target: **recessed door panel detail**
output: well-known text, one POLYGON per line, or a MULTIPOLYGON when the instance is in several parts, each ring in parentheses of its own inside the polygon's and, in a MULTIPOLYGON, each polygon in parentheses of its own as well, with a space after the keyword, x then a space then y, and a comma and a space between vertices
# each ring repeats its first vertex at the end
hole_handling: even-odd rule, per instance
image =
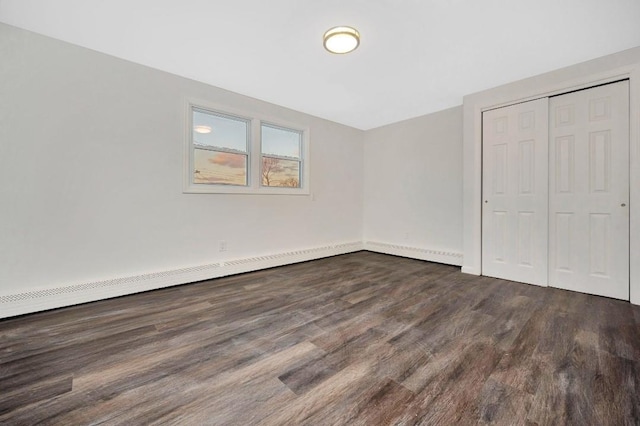
POLYGON ((519 177, 518 181, 519 185, 519 194, 531 194, 534 192, 535 178, 534 172, 535 172, 535 140, 527 140, 519 142, 518 147, 518 173, 519 177))
POLYGON ((556 269, 567 272, 572 271, 571 258, 571 245, 573 232, 572 231, 572 223, 573 213, 557 213, 555 218, 556 222, 555 223, 556 233, 555 237, 556 249, 556 269))
POLYGON ((610 183, 611 161, 610 144, 611 134, 609 130, 589 133, 590 142, 589 140, 590 180, 590 188, 591 192, 609 192, 610 183))
POLYGON ((575 122, 575 113, 573 105, 562 105, 564 106, 559 106, 555 108, 555 116, 556 118, 555 123, 556 127, 567 126, 572 126, 575 122))
POLYGON ((501 211, 495 211, 493 215, 494 231, 494 261, 504 263, 506 259, 505 255, 507 248, 506 249, 507 219, 507 212, 501 211))
POLYGON ((493 186, 493 194, 496 195, 500 194, 501 195, 506 193, 507 183, 508 159, 508 148, 506 144, 501 144, 493 146, 494 154, 494 163, 493 186))
POLYGON ((609 278, 609 262, 611 247, 610 232, 611 214, 590 214, 590 239, 589 243, 590 255, 590 271, 591 275, 609 278))
POLYGON ((494 120, 494 133, 499 135, 500 134, 506 134, 508 130, 508 118, 506 117, 499 117, 494 120))
POLYGON ((522 131, 531 130, 535 128, 535 111, 527 111, 519 114, 519 129, 522 131))
POLYGON ((555 166, 556 174, 556 192, 561 193, 572 193, 574 190, 575 148, 574 137, 570 135, 558 138, 555 140, 556 148, 556 162, 555 166))
POLYGON ((534 252, 533 241, 534 236, 533 232, 534 224, 534 212, 519 212, 518 217, 518 264, 522 266, 531 267, 533 266, 533 256, 534 252))
POLYGON ((589 101, 589 121, 605 120, 611 118, 611 97, 603 97, 605 98, 593 99, 589 101))

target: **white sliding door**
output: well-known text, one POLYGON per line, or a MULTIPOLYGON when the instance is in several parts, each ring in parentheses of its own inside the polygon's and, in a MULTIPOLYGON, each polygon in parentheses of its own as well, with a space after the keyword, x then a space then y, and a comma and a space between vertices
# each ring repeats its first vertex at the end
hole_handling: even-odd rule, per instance
POLYGON ((548 99, 544 98, 489 111, 483 112, 483 208, 482 231, 482 270, 484 275, 538 285, 547 285, 548 185, 548 99))
POLYGON ((549 166, 550 174, 549 197, 549 286, 627 300, 629 296, 629 87, 628 80, 550 98, 550 139, 549 166))

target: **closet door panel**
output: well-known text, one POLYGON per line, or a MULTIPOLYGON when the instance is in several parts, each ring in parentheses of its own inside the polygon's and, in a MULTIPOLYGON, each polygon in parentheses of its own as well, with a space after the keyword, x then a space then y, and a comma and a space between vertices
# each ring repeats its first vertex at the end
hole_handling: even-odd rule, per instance
POLYGON ((537 100, 489 111, 483 113, 483 224, 482 267, 484 275, 543 286, 547 284, 547 241, 548 219, 547 199, 548 175, 548 98, 537 100))
POLYGON ((624 81, 558 96, 550 99, 550 137, 549 164, 550 172, 549 197, 549 285, 560 288, 628 300, 629 296, 629 91, 628 82, 624 81))

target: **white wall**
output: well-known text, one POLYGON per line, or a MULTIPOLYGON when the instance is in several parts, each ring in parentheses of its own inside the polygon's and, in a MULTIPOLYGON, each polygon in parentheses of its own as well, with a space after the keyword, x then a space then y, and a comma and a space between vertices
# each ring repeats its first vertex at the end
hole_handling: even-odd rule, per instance
POLYGON ((17 294, 211 264, 222 261, 362 241, 363 136, 364 132, 15 28, 0 23, 0 294, 7 301, 17 294), (182 194, 183 147, 185 96, 303 124, 311 129, 311 196, 182 194), (219 240, 228 241, 228 252, 219 253, 219 240))
POLYGON ((462 107, 457 107, 389 125, 366 132, 364 154, 364 236, 367 249, 454 264, 461 264, 462 240, 462 107))

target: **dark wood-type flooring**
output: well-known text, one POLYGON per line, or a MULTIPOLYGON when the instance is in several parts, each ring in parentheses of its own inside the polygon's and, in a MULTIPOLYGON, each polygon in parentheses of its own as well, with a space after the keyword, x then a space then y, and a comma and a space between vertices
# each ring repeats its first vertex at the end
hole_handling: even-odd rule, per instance
POLYGON ((456 424, 623 425, 640 423, 640 308, 622 301, 462 274, 460 268, 366 252, 356 253, 82 305, 0 321, 0 424, 37 424, 334 425, 443 425, 456 424))

